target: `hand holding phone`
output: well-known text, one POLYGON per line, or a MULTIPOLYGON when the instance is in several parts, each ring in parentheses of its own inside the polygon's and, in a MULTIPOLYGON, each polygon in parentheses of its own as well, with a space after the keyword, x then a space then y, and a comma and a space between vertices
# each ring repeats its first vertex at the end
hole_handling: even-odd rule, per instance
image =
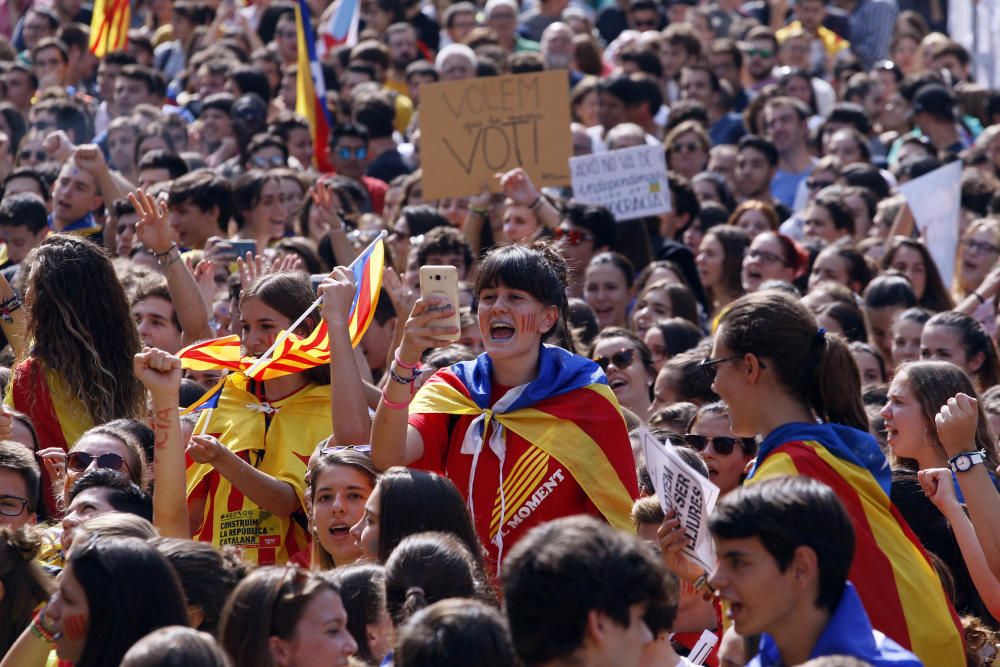
POLYGON ((427 326, 451 331, 435 336, 436 339, 455 343, 460 337, 460 319, 458 309, 459 300, 458 285, 458 276, 456 267, 452 266, 429 265, 420 268, 420 295, 423 300, 436 300, 437 304, 426 312, 442 311, 451 308, 451 317, 435 319, 427 326))

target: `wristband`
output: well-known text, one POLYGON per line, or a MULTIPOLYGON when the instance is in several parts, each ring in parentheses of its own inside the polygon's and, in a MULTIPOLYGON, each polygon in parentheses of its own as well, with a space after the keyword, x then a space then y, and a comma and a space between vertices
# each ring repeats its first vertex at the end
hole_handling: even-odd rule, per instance
POLYGON ((478 216, 483 218, 488 217, 489 213, 488 209, 484 208, 478 208, 470 206, 470 212, 478 216))
POLYGON ((157 262, 162 267, 166 267, 180 260, 181 256, 180 252, 176 244, 172 244, 170 248, 163 253, 152 253, 157 262), (176 254, 172 254, 174 250, 178 250, 176 254))
POLYGON ((404 362, 400 357, 399 352, 399 348, 397 348, 394 354, 394 360, 402 369, 407 370, 414 370, 419 366, 419 362, 411 364, 404 362))
POLYGON ((173 250, 177 248, 177 244, 172 242, 169 248, 163 252, 159 253, 151 251, 154 257, 159 258, 168 256, 173 250))
POLYGON ((396 402, 392 401, 387 397, 385 388, 382 390, 381 396, 381 400, 384 405, 388 408, 394 410, 408 410, 409 403, 396 402))
POLYGON ((534 201, 528 208, 533 211, 535 210, 537 206, 541 203, 543 198, 541 194, 539 194, 537 198, 534 201))
POLYGON ((974 291, 971 296, 975 296, 981 304, 985 304, 985 300, 983 296, 978 293, 978 291, 974 291))
POLYGON ((56 639, 56 633, 46 628, 42 619, 47 607, 47 605, 35 614, 30 623, 29 626, 34 635, 47 643, 54 643, 56 639))
POLYGON ((390 366, 389 371, 391 380, 401 385, 407 386, 413 383, 416 378, 416 372, 411 377, 407 378, 400 375, 390 366))
POLYGON ((711 585, 708 580, 708 573, 703 573, 695 582, 693 585, 696 591, 702 593, 703 600, 708 601, 715 597, 716 593, 715 589, 711 585))
POLYGON ((0 316, 5 322, 9 324, 13 323, 12 313, 18 310, 23 304, 19 297, 16 294, 0 302, 0 316))

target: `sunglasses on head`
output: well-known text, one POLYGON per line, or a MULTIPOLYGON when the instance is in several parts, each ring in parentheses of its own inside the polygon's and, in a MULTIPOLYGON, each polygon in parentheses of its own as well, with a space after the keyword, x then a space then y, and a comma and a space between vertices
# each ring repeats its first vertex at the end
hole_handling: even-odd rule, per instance
POLYGON ((326 446, 321 449, 321 453, 328 453, 340 451, 355 451, 362 454, 371 454, 371 444, 364 444, 362 445, 327 446, 326 446))
POLYGON ((810 178, 806 180, 806 185, 808 189, 813 190, 818 190, 830 186, 834 185, 834 181, 826 181, 815 179, 810 178))
POLYGON ((635 357, 635 350, 631 349, 624 349, 614 354, 609 358, 605 357, 596 357, 592 360, 599 365, 603 371, 607 372, 608 368, 612 363, 618 370, 624 370, 630 367, 634 361, 635 357))
POLYGON ((725 456, 732 453, 737 444, 741 442, 741 438, 723 436, 717 437, 710 437, 692 434, 684 434, 684 440, 687 446, 698 452, 704 451, 711 443, 716 453, 725 456))
POLYGON ((367 147, 359 147, 355 149, 352 149, 348 147, 343 147, 336 149, 336 153, 341 160, 348 160, 352 158, 359 160, 365 159, 367 155, 367 147))
POLYGON ((117 454, 111 453, 100 454, 96 457, 86 452, 71 452, 67 457, 66 462, 67 470, 75 472, 81 472, 87 470, 93 461, 96 459, 98 468, 105 468, 119 471, 123 468, 130 473, 130 469, 125 459, 117 454))
POLYGON ((593 241, 594 237, 588 233, 570 229, 557 228, 553 234, 553 240, 558 241, 565 240, 568 245, 575 246, 587 241, 593 241))

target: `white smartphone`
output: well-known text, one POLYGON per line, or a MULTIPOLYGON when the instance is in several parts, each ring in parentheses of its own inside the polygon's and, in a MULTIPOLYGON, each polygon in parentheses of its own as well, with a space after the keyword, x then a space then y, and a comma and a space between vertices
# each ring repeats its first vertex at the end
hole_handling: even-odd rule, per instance
POLYGON ((458 291, 458 278, 456 266, 428 265, 420 268, 420 298, 438 297, 443 300, 440 306, 435 307, 435 311, 446 307, 445 301, 451 305, 452 316, 446 319, 436 319, 430 326, 437 328, 454 328, 454 333, 443 333, 435 338, 446 341, 455 342, 460 338, 460 319, 458 311, 459 298, 458 291))

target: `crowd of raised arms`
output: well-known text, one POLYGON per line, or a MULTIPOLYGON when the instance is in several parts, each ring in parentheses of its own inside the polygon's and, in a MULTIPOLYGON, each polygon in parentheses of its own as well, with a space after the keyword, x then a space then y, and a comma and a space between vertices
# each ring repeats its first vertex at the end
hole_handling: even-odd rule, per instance
POLYGON ((999 41, 991 0, 97 0, 0 0, 0 667, 679 667, 1000 666, 1000 317, 1000 94, 988 82, 999 41), (442 175, 421 172, 421 100, 436 83, 552 71, 564 73, 574 157, 651 145, 664 151, 670 212, 626 221, 522 164, 508 164, 466 195, 431 201, 442 175), (455 267, 458 295, 449 299, 421 288, 422 267, 455 267), (110 16, 124 16, 122 48, 109 48, 110 16), (656 494, 668 472, 681 484, 656 494), (954 208, 925 225, 926 210, 954 208))

